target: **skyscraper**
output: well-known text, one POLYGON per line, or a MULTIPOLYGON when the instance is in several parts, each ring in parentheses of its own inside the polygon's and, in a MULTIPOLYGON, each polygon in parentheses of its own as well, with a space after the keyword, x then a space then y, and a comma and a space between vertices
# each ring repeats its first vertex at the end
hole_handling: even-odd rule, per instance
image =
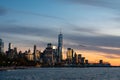
POLYGON ((67 50, 67 59, 68 63, 72 63, 73 61, 73 51, 74 53, 73 49, 69 48, 67 50))
POLYGON ((12 48, 12 44, 10 42, 8 46, 8 50, 9 52, 12 48))
POLYGON ((3 53, 4 51, 4 41, 3 43, 2 39, 0 39, 0 53, 3 53))
POLYGON ((59 62, 61 62, 62 58, 62 52, 63 40, 63 36, 60 31, 60 34, 58 36, 58 54, 59 62))
POLYGON ((35 63, 36 61, 36 45, 34 45, 33 56, 35 63))

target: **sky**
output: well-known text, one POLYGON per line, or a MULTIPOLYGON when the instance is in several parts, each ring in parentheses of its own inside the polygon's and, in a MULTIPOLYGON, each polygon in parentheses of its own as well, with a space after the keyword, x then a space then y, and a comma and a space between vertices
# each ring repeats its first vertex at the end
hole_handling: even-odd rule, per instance
POLYGON ((109 62, 113 65, 120 65, 120 4, 119 6, 120 2, 119 0, 0 0, 0 38, 4 41, 5 45, 5 49, 6 51, 8 47, 8 43, 11 42, 12 43, 14 47, 18 47, 18 50, 25 50, 32 49, 34 44, 36 44, 39 50, 44 50, 45 46, 46 47, 47 43, 52 43, 52 44, 57 46, 58 33, 59 35, 60 31, 60 28, 64 37, 64 54, 68 47, 72 48, 79 54, 81 54, 87 59, 91 62, 98 62, 102 58, 105 62, 109 62))

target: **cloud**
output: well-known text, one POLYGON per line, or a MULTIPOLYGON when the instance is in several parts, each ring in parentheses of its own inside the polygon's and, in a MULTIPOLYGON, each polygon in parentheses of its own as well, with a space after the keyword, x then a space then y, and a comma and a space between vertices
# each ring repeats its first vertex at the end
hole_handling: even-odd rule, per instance
POLYGON ((71 2, 69 3, 82 4, 89 5, 98 7, 102 7, 111 9, 120 10, 120 4, 119 6, 120 2, 119 0, 111 1, 113 0, 62 0, 64 1, 71 2))
POLYGON ((34 16, 44 17, 54 19, 61 20, 65 21, 65 19, 60 17, 54 16, 47 14, 43 14, 29 11, 17 10, 9 8, 8 7, 8 11, 11 12, 18 14, 33 15, 34 16))
MULTIPOLYGON (((4 15, 9 13, 14 14, 12 13, 17 14, 21 14, 34 16, 47 18, 51 19, 56 20, 65 24, 70 25, 74 25, 71 23, 66 19, 62 17, 52 15, 46 14, 38 13, 31 11, 29 11, 25 10, 27 11, 21 10, 20 10, 9 8, 2 6, 0 6, 0 15, 4 15)), ((10 20, 9 19, 9 21, 10 21, 10 20)))
POLYGON ((68 32, 64 37, 65 37, 65 41, 64 44, 65 46, 69 46, 74 49, 81 50, 79 49, 84 50, 86 50, 101 52, 108 54, 115 54, 120 55, 120 49, 119 51, 120 47, 120 43, 119 40, 120 42, 120 37, 118 36, 109 35, 102 33, 98 33, 100 32, 99 29, 95 28, 87 27, 87 28, 76 26, 75 27, 71 26, 70 25, 70 29, 72 29, 72 33, 71 30, 69 34, 68 32))
MULTIPOLYGON (((71 30, 70 32, 68 28, 69 27, 65 28, 63 32, 64 46, 66 48, 70 47, 74 49, 85 50, 97 51, 109 54, 118 54, 119 56, 120 52, 120 49, 119 51, 120 45, 120 37, 118 36, 103 35, 99 36, 98 33, 96 36, 92 36, 86 35, 86 32, 90 33, 95 34, 96 30, 92 29, 94 30, 87 28, 82 28, 76 29, 78 28, 73 29, 75 28, 71 29, 74 31, 72 32, 85 32, 85 33, 81 35, 80 33, 78 34, 79 33, 72 33, 71 30), (83 46, 80 46, 81 45, 83 46)), ((38 44, 43 47, 44 46, 49 42, 53 43, 53 44, 57 45, 57 41, 58 31, 57 33, 56 28, 40 26, 38 27, 29 26, 28 28, 28 26, 16 25, 0 25, 1 26, 0 28, 0 32, 2 36, 4 36, 5 38, 7 42, 10 41, 17 43, 26 44, 31 45, 38 44), (8 36, 6 37, 5 36, 8 36)))
POLYGON ((7 12, 6 8, 0 6, 0 16, 2 16, 6 14, 7 12))
POLYGON ((120 42, 118 41, 120 41, 120 37, 118 36, 104 36, 106 35, 102 36, 96 36, 92 37, 94 36, 90 36, 78 35, 80 34, 76 35, 74 34, 72 35, 71 33, 70 35, 66 35, 65 37, 65 41, 64 45, 66 46, 70 46, 71 48, 81 50, 79 49, 84 50, 88 50, 101 52, 109 54, 119 54, 120 56, 120 49, 119 51, 120 46, 120 42), (83 46, 80 46, 81 45, 83 46))
POLYGON ((31 11, 24 10, 26 11, 22 10, 19 10, 15 9, 2 6, 0 6, 0 15, 4 15, 8 13, 9 11, 9 13, 20 14, 28 15, 41 17, 48 18, 61 21, 65 23, 66 24, 70 24, 67 20, 61 17, 56 16, 47 14, 38 13, 31 11))
POLYGON ((72 29, 76 32, 82 32, 86 33, 93 34, 95 33, 96 29, 86 28, 79 27, 75 27, 72 29))
POLYGON ((116 47, 120 47, 120 46, 119 43, 120 45, 119 39, 120 41, 120 37, 118 36, 109 36, 111 35, 107 36, 106 35, 100 36, 88 36, 90 35, 86 36, 88 35, 83 35, 77 34, 79 35, 73 34, 69 34, 71 35, 66 35, 66 38, 71 41, 76 42, 85 42, 83 43, 95 46, 99 45, 100 46, 107 46, 116 47))
POLYGON ((3 33, 17 34, 26 35, 40 36, 42 36, 49 37, 51 34, 51 38, 53 36, 55 36, 56 29, 51 29, 47 27, 40 26, 36 28, 37 27, 28 27, 20 25, 19 26, 17 25, 0 25, 1 27, 0 28, 0 32, 3 33), (49 34, 50 34, 50 35, 49 36, 49 34))
POLYGON ((120 48, 118 47, 111 47, 99 46, 99 48, 104 49, 112 50, 116 50, 120 51, 120 48))
POLYGON ((58 44, 56 43, 57 41, 57 37, 58 33, 54 27, 54 29, 52 28, 47 27, 43 26, 36 27, 35 25, 35 27, 31 26, 27 27, 29 26, 17 25, 0 25, 0 35, 3 40, 7 46, 9 42, 14 43, 12 44, 16 44, 16 46, 22 45, 22 47, 30 47, 30 48, 35 44, 39 47, 45 47, 47 44, 48 43, 50 42, 54 44, 58 44))
MULTIPOLYGON (((114 17, 110 18, 115 22, 119 24, 120 20, 120 13, 116 14, 114 17)), ((120 28, 119 26, 116 28, 120 28)))
POLYGON ((100 54, 100 55, 110 59, 120 59, 120 55, 119 55, 115 54, 117 55, 113 54, 109 55, 105 54, 100 54))
POLYGON ((79 27, 74 27, 72 30, 77 33, 81 35, 81 36, 85 35, 83 36, 105 36, 107 34, 100 33, 100 29, 94 28, 93 28, 89 26, 86 28, 87 27, 83 28, 85 27, 81 27, 77 26, 79 27))

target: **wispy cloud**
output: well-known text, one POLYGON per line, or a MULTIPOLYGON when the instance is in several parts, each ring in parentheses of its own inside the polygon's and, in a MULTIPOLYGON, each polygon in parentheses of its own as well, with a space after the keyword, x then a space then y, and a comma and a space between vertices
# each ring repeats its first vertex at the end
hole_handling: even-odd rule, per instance
MULTIPOLYGON (((69 47, 76 49, 91 50, 102 52, 109 54, 119 54, 120 52, 119 47, 120 49, 120 37, 116 36, 105 35, 97 36, 92 36, 86 35, 86 32, 90 33, 95 34, 96 30, 92 29, 94 30, 83 28, 76 29, 76 28, 72 30, 77 33, 72 33, 68 31, 69 32, 64 32, 64 45, 66 48, 69 47), (85 32, 82 36, 80 33, 78 34, 79 31, 85 32), (81 45, 83 46, 80 46, 81 45)), ((57 44, 57 37, 58 33, 54 27, 54 29, 50 27, 51 28, 47 27, 40 26, 38 27, 29 26, 15 25, 0 25, 1 26, 0 28, 0 32, 2 36, 9 35, 14 35, 9 38, 10 39, 12 39, 11 42, 13 39, 13 43, 16 39, 17 43, 20 42, 24 44, 26 43, 27 44, 41 44, 42 46, 46 44, 48 43, 46 42, 50 42, 55 41, 52 43, 57 44)))
POLYGON ((26 9, 26 11, 22 10, 20 10, 9 8, 2 6, 0 6, 0 15, 4 15, 9 13, 20 14, 29 15, 42 17, 47 18, 58 20, 63 22, 67 24, 72 24, 70 23, 65 19, 64 18, 52 15, 39 13, 31 11, 27 11, 26 9))
POLYGON ((120 55, 114 54, 109 55, 107 54, 100 54, 100 55, 110 59, 120 59, 120 55))
POLYGON ((109 54, 119 54, 120 56, 120 49, 119 51, 120 46, 119 39, 120 41, 120 37, 114 36, 94 36, 96 37, 88 36, 83 36, 85 35, 81 36, 82 35, 78 36, 79 35, 75 36, 76 35, 72 36, 72 35, 65 36, 68 38, 66 38, 66 42, 70 41, 69 42, 69 43, 68 43, 64 46, 71 46, 73 48, 81 50, 79 49, 88 50, 89 50, 101 52, 109 54), (68 44, 71 43, 70 42, 74 44, 68 44), (80 46, 81 45, 83 46, 80 46))
POLYGON ((119 0, 112 1, 114 0, 64 0, 62 1, 67 1, 71 3, 82 4, 89 5, 93 6, 102 7, 106 8, 119 10, 120 8, 120 4, 119 6, 120 2, 119 0))
MULTIPOLYGON (((113 19, 111 20, 117 23, 119 23, 120 21, 120 13, 116 14, 114 17, 110 18, 113 19)), ((120 28, 119 25, 118 28, 120 28)))
MULTIPOLYGON (((3 15, 11 13, 12 15, 12 13, 15 14, 21 14, 33 16, 37 17, 35 16, 40 17, 47 18, 53 20, 57 20, 58 22, 62 22, 64 24, 76 26, 77 25, 73 25, 75 24, 69 22, 68 20, 63 17, 56 16, 54 15, 44 14, 31 11, 27 11, 26 9, 26 11, 22 10, 20 10, 9 8, 2 6, 0 6, 0 15, 3 15)), ((10 21, 10 20, 9 19, 9 21, 10 21)))
POLYGON ((99 46, 99 48, 104 49, 112 50, 116 50, 120 51, 120 47, 109 47, 103 46, 99 46))
POLYGON ((0 7, 0 16, 2 16, 6 14, 7 12, 6 8, 5 8, 1 6, 0 7))
POLYGON ((13 44, 20 45, 20 44, 24 46, 23 47, 27 45, 27 46, 32 47, 30 46, 35 44, 39 46, 40 47, 41 47, 45 46, 48 42, 52 42, 53 40, 53 44, 55 44, 57 40, 55 40, 55 38, 57 39, 57 35, 58 35, 56 30, 55 28, 53 29, 43 26, 35 27, 31 26, 15 25, 0 25, 0 33, 1 39, 2 37, 5 42, 5 43, 9 44, 7 43, 12 42, 13 44))
POLYGON ((50 35, 48 34, 51 34, 51 37, 55 35, 56 30, 55 29, 51 29, 47 27, 39 26, 38 28, 34 27, 30 27, 19 25, 0 25, 1 27, 0 28, 0 32, 3 33, 17 34, 28 35, 38 36, 42 36, 49 37, 50 35))
POLYGON ((60 17, 54 16, 47 14, 43 14, 29 11, 25 10, 27 11, 21 10, 17 10, 9 8, 6 9, 10 12, 12 12, 18 14, 20 14, 31 15, 36 16, 48 18, 61 20, 65 20, 65 19, 60 17))

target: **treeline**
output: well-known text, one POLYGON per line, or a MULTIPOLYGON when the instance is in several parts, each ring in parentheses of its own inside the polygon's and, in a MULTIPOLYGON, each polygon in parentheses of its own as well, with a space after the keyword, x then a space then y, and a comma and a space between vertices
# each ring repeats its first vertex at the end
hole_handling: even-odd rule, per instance
POLYGON ((17 66, 35 66, 36 64, 36 62, 27 60, 27 58, 18 56, 14 58, 10 58, 6 55, 4 53, 0 53, 0 67, 4 67, 17 66))

